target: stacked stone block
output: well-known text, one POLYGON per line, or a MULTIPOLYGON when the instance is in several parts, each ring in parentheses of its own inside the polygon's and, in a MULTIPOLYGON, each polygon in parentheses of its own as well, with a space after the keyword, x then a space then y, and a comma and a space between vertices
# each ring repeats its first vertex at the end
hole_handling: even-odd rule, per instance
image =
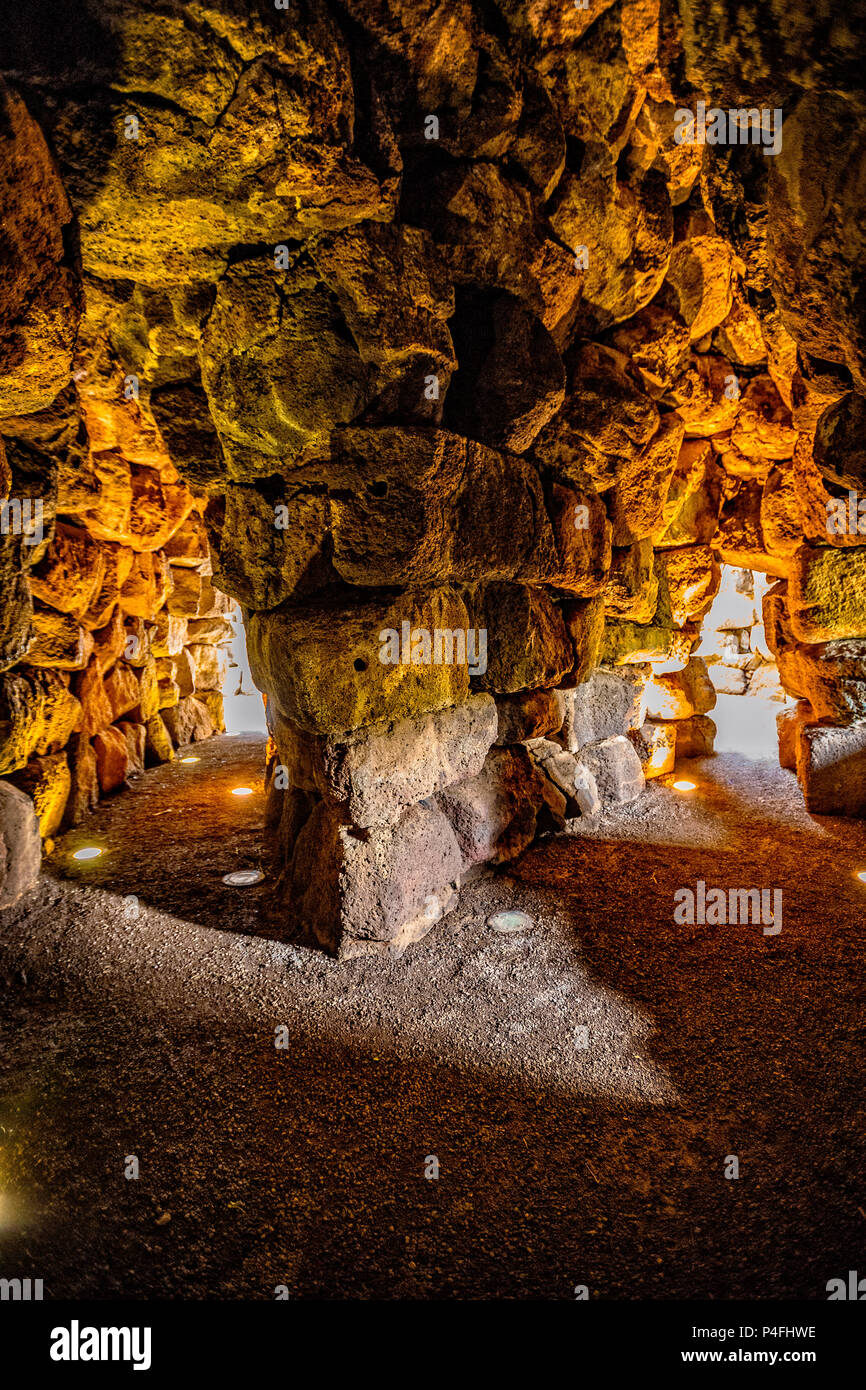
MULTIPOLYGON (((862 243, 847 192, 862 173, 864 113, 859 72, 815 58, 816 34, 760 32, 740 54, 724 5, 664 7, 638 0, 577 6, 457 2, 446 9, 409 0, 298 0, 290 6, 90 0, 64 14, 62 39, 46 47, 24 12, 3 43, 4 147, 13 255, 0 258, 0 433, 12 446, 15 483, 46 471, 56 523, 47 560, 4 544, 0 643, 13 676, 30 654, 30 605, 37 594, 40 651, 62 650, 72 665, 32 669, 30 700, 50 732, 27 756, 53 757, 74 737, 106 770, 149 749, 155 758, 217 711, 223 594, 242 604, 252 670, 269 706, 271 818, 281 841, 287 907, 335 949, 390 949, 418 936, 447 909, 464 876, 519 852, 536 832, 631 798, 678 753, 710 750, 709 695, 695 650, 725 562, 789 583, 794 647, 863 641, 857 620, 822 625, 822 549, 841 555, 851 539, 827 540, 826 502, 866 478, 858 432, 863 400, 862 243), (791 72, 779 152, 678 141, 678 109, 706 98, 777 106, 767 74, 791 72), (142 660, 113 650, 121 629, 141 635, 158 615, 156 645, 142 660), (100 592, 84 594, 75 577, 100 571, 100 592)), ((849 728, 856 651, 817 652, 821 676, 806 677, 802 652, 778 660, 787 688, 815 686, 814 714, 849 728)))

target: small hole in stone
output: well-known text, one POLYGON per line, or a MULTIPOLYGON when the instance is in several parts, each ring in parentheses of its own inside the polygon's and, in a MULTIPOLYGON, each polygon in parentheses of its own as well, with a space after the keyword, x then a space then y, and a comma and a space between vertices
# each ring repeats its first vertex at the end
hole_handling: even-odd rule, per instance
POLYGON ((367 670, 367 661, 359 657, 354 660, 354 669, 360 672, 367 670))
POLYGON ((378 498, 384 498, 388 492, 388 482, 383 480, 378 480, 367 484, 368 492, 372 495, 378 498))

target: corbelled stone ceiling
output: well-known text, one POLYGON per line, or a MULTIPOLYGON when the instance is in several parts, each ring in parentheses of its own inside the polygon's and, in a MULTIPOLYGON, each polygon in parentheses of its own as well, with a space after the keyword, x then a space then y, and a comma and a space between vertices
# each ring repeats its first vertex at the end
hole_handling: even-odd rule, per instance
POLYGON ((33 0, 7 19, 0 54, 0 583, 0 906, 13 902, 34 878, 43 841, 78 823, 99 798, 191 742, 222 731, 227 642, 242 619, 254 680, 267 699, 268 820, 282 863, 279 900, 318 942, 345 955, 405 946, 453 908, 460 885, 546 833, 640 795, 646 780, 714 747, 712 668, 696 650, 726 564, 760 575, 767 657, 793 702, 780 713, 780 751, 815 814, 866 814, 866 381, 866 156, 860 1, 793 14, 778 0, 753 10, 729 0, 288 0, 75 0, 33 0))

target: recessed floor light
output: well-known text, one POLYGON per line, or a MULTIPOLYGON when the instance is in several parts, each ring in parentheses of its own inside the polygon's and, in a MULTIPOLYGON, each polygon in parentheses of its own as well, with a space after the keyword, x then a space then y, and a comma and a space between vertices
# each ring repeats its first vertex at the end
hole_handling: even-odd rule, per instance
POLYGON ((179 762, 185 764, 191 764, 199 762, 200 758, 196 756, 189 756, 180 759, 179 762))
POLYGON ((253 789, 248 787, 238 787, 233 789, 231 794, 235 796, 247 796, 253 794, 253 789))
POLYGON ((500 912, 488 918, 488 926, 497 933, 508 934, 524 931, 531 931, 535 924, 534 919, 528 914, 518 910, 509 910, 500 912))
POLYGON ((674 789, 685 792, 695 790, 696 784, 687 780, 678 780, 673 783, 674 789))
POLYGON ((91 860, 100 856, 104 852, 101 848, 91 846, 81 848, 73 853, 72 858, 76 860, 91 860))
POLYGON ((263 873, 259 870, 242 870, 232 872, 223 876, 222 881, 231 886, 251 886, 262 881, 264 877, 263 873))
POLYGON ((855 875, 860 882, 866 883, 866 869, 861 871, 857 871, 855 875))

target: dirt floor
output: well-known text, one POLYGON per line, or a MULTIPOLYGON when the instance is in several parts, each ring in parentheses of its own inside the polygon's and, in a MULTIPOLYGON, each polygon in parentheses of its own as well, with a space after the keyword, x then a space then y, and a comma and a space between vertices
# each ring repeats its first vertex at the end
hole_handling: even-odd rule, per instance
POLYGON ((463 891, 458 909, 402 958, 336 962, 292 939, 291 925, 265 913, 274 871, 261 857, 261 740, 223 737, 190 750, 200 761, 155 769, 56 846, 38 890, 0 918, 0 982, 6 985, 0 1037, 0 1276, 43 1278, 46 1297, 272 1298, 282 1284, 294 1299, 571 1299, 580 1284, 595 1298, 826 1298, 826 1282, 862 1265, 864 1242, 864 931, 866 824, 808 817, 791 773, 730 753, 677 768, 698 785, 690 794, 659 784, 582 836, 543 840, 508 869, 463 891), (676 925, 673 893, 702 879, 709 886, 783 888, 784 927, 676 925), (503 907, 521 907, 536 920, 532 930, 500 936, 486 922, 503 907), (229 888, 222 874, 251 866, 265 870, 262 886, 229 888), (70 854, 85 843, 104 847, 100 859, 78 864, 70 854), (139 1160, 138 1180, 123 1176, 130 1155, 139 1160), (434 1154, 440 1177, 424 1178, 434 1154), (274 1046, 284 1024, 290 1046, 274 1046))

